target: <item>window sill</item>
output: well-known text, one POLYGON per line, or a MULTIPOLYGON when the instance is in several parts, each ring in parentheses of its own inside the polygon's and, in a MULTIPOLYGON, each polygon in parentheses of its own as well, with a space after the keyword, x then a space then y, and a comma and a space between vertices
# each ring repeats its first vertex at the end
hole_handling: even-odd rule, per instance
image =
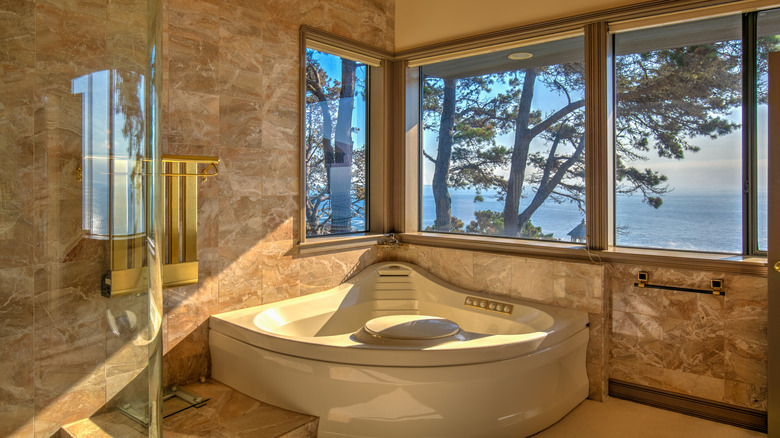
POLYGON ((767 276, 767 261, 765 257, 750 257, 738 255, 626 248, 622 247, 601 251, 587 251, 583 244, 563 242, 519 240, 491 237, 418 232, 402 234, 398 236, 402 242, 417 245, 529 256, 574 261, 585 261, 595 263, 610 263, 644 265, 719 272, 726 273, 763 276, 767 276))
POLYGON ((377 234, 358 234, 356 235, 326 236, 309 238, 303 242, 298 242, 298 253, 305 256, 310 255, 367 248, 380 243, 385 235, 377 234))

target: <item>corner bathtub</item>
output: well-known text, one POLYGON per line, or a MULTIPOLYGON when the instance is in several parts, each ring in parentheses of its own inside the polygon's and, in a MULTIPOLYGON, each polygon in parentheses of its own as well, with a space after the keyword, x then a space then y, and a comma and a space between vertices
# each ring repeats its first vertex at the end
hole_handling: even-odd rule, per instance
POLYGON ((553 424, 588 396, 585 354, 588 340, 587 313, 486 295, 451 286, 413 265, 395 262, 373 264, 337 288, 308 296, 212 316, 210 320, 210 342, 213 377, 243 393, 276 406, 319 417, 319 437, 526 437, 553 424))

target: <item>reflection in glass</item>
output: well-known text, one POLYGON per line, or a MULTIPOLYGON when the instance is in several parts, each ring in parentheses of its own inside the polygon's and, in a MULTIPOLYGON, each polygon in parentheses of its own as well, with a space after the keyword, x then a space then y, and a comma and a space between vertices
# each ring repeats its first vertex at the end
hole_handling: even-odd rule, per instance
POLYGON ((79 77, 72 81, 72 93, 82 95, 82 148, 83 228, 88 231, 91 238, 100 239, 139 239, 145 233, 145 223, 143 197, 144 157, 142 149, 144 145, 144 76, 133 72, 110 70, 103 70, 79 77))
POLYGON ((307 48, 306 71, 305 152, 306 188, 306 232, 309 236, 363 232, 367 230, 366 209, 367 118, 367 66, 355 61, 307 48))

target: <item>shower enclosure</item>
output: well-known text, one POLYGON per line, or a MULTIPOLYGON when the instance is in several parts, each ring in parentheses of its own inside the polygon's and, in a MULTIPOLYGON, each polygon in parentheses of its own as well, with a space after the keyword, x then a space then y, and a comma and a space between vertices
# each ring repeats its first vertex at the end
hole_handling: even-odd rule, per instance
POLYGON ((0 380, 0 436, 50 437, 62 426, 87 418, 127 418, 142 435, 159 436, 161 425, 161 355, 162 305, 159 203, 160 175, 161 7, 159 0, 16 0, 0 3, 0 147, 4 164, 0 177, 0 313, 0 362, 6 370, 0 380), (137 288, 107 298, 100 293, 110 289, 111 271, 140 267, 137 288))

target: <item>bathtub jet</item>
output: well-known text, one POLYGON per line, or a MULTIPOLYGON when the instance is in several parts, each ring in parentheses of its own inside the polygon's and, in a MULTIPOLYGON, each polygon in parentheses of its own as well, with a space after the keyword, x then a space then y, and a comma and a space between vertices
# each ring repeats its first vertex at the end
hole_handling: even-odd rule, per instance
POLYGON ((445 283, 417 266, 394 261, 371 265, 345 283, 327 291, 298 298, 212 316, 210 320, 210 342, 213 377, 247 395, 276 406, 319 417, 319 437, 519 437, 531 435, 555 423, 588 396, 585 352, 588 340, 588 313, 477 293, 445 283))

